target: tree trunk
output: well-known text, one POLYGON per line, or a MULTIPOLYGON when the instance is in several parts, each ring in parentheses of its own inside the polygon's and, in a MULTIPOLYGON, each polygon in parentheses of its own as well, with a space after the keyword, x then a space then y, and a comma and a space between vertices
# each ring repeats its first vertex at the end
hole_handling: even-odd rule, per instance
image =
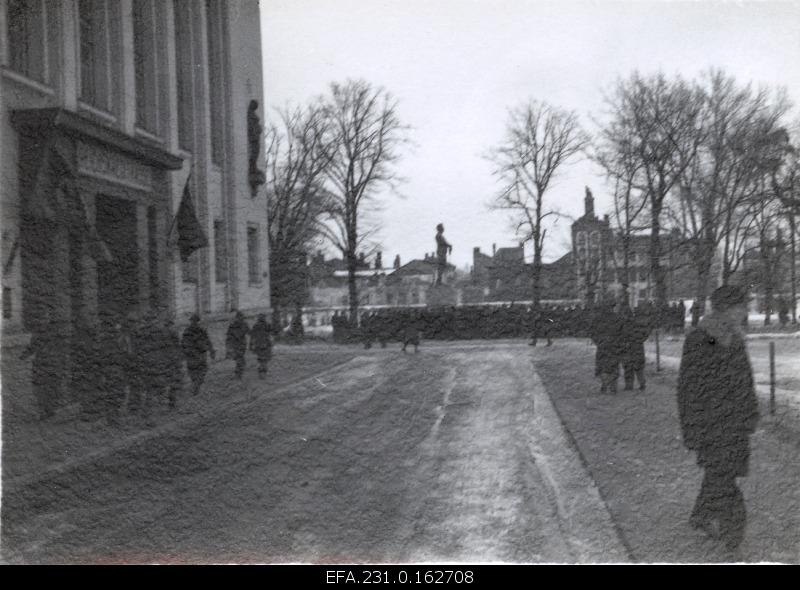
POLYGON ((790 235, 790 261, 791 299, 790 307, 791 311, 791 321, 793 325, 797 324, 796 304, 797 300, 796 285, 796 234, 795 215, 790 207, 789 213, 790 235))
POLYGON ((347 252, 348 284, 350 322, 351 327, 357 325, 358 319, 358 297, 356 279, 356 267, 357 261, 355 252, 347 252))
POLYGON ((650 267, 651 275, 655 283, 655 299, 656 307, 660 310, 666 303, 666 294, 665 273, 660 261, 661 255, 660 226, 660 207, 654 207, 651 219, 650 254, 650 267))
POLYGON ((541 249, 535 246, 534 249, 534 258, 532 268, 532 304, 534 309, 538 310, 540 306, 541 294, 541 271, 542 267, 541 256, 541 249))
POLYGON ((699 255, 700 261, 697 270, 697 281, 695 295, 695 301, 694 310, 692 314, 692 326, 696 327, 702 312, 705 308, 708 292, 710 277, 711 261, 707 253, 699 255))
POLYGON ((621 282, 622 286, 622 296, 623 300, 627 306, 631 306, 629 278, 629 261, 630 255, 629 251, 630 247, 629 241, 630 229, 628 228, 625 235, 622 240, 623 252, 623 277, 621 282))

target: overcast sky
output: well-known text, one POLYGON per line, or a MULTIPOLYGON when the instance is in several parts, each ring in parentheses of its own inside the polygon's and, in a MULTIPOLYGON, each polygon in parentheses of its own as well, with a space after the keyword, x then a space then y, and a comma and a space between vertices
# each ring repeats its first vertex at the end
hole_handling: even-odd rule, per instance
MULTIPOLYGON (((645 73, 657 71, 691 77, 712 66, 721 67, 742 81, 786 87, 793 102, 800 103, 800 2, 567 2, 503 0, 261 0, 265 95, 268 107, 304 102, 326 91, 329 81, 361 78, 386 88, 399 99, 399 116, 410 126, 416 147, 406 153, 397 170, 407 181, 401 188, 402 196, 380 195, 385 204, 379 238, 386 264, 399 252, 404 263, 435 249, 435 224, 444 222, 446 238, 454 245, 452 261, 460 267, 471 264, 473 246, 486 251, 518 242, 505 213, 489 211, 487 205, 499 187, 483 154, 502 139, 509 108, 532 98, 577 112, 589 133, 595 129, 591 118, 603 118, 603 91, 636 68, 645 73)), ((560 211, 576 217, 582 214, 585 184, 595 193, 597 214, 610 213, 611 202, 603 178, 593 165, 583 160, 563 171, 547 197, 560 211)), ((569 220, 562 220, 545 246, 545 260, 553 260, 568 250, 569 220)))

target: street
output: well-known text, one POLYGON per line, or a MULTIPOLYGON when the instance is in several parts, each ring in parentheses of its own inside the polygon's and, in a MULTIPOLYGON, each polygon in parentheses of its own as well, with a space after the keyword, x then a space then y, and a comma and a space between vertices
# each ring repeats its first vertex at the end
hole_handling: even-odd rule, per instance
POLYGON ((231 562, 235 563, 460 561, 465 562, 571 562, 628 560, 599 494, 568 442, 534 369, 533 359, 546 352, 517 343, 470 343, 423 346, 419 354, 404 354, 395 349, 361 351, 348 363, 292 385, 270 391, 255 391, 221 412, 184 428, 175 428, 89 463, 3 493, 3 554, 6 562, 53 563, 231 562))

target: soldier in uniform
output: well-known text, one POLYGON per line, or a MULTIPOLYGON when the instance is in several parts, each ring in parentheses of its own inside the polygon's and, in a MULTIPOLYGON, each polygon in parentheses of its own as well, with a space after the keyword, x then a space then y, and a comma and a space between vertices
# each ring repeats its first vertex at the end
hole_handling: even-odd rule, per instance
POLYGON ((226 336, 226 358, 234 359, 236 364, 235 377, 241 381, 246 363, 245 356, 247 349, 247 339, 250 329, 246 321, 242 312, 237 311, 231 323, 228 328, 226 336))
POLYGON ((171 318, 166 318, 163 323, 162 332, 164 347, 165 379, 170 409, 176 406, 177 396, 183 388, 183 357, 181 349, 180 337, 171 318))
POLYGON ((604 304, 596 309, 591 328, 591 338, 597 347, 595 374, 601 378, 601 394, 607 392, 616 395, 623 344, 623 335, 621 331, 621 322, 618 314, 614 312, 613 304, 604 304))
POLYGON ((103 411, 109 423, 114 424, 118 421, 118 415, 123 403, 125 395, 126 376, 129 363, 130 343, 123 330, 122 322, 108 318, 103 323, 99 332, 99 350, 102 356, 102 366, 101 391, 103 411))
POLYGON ((148 312, 141 320, 132 336, 132 370, 134 377, 134 383, 132 387, 133 407, 141 413, 143 417, 149 418, 150 412, 150 401, 153 394, 162 392, 166 385, 165 345, 164 330, 160 327, 157 315, 153 312, 148 312))
POLYGON ((259 314, 256 322, 250 332, 250 349, 256 354, 258 365, 258 372, 259 378, 264 379, 267 373, 267 366, 272 354, 271 328, 267 322, 265 314, 259 314))
POLYGON ((184 332, 181 341, 181 345, 186 364, 188 374, 192 383, 192 394, 198 396, 208 370, 207 354, 214 358, 216 354, 206 329, 200 325, 200 318, 197 314, 193 314, 190 319, 190 324, 184 332))
POLYGON ((28 345, 22 352, 20 359, 25 360, 32 356, 31 371, 31 384, 36 401, 40 421, 54 416, 58 392, 60 388, 59 377, 63 375, 66 364, 66 357, 64 344, 66 323, 49 319, 34 332, 28 345))
POLYGON ((644 343, 649 335, 649 329, 643 318, 634 314, 628 306, 624 305, 620 313, 622 338, 622 363, 625 386, 624 390, 633 390, 634 378, 638 380, 640 391, 645 389, 645 379, 644 375, 645 359, 644 343))
POLYGON ((735 551, 743 539, 746 521, 746 511, 743 497, 735 478, 747 476, 749 467, 749 437, 755 431, 759 415, 752 370, 741 329, 741 319, 747 312, 747 294, 743 289, 732 286, 722 286, 711 295, 712 310, 686 338, 679 372, 677 400, 684 445, 697 453, 697 463, 705 470, 701 489, 690 518, 690 525, 723 540, 728 550, 735 551))
POLYGON ((405 352, 408 344, 413 344, 416 354, 418 351, 418 347, 420 343, 420 329, 422 321, 420 312, 412 310, 405 323, 403 330, 403 342, 402 351, 405 352))

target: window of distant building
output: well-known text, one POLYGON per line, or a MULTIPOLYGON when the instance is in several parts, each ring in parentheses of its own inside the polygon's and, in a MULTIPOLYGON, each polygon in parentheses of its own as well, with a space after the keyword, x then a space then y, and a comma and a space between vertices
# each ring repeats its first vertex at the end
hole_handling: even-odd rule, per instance
POLYGON ((578 258, 585 258, 587 250, 587 235, 585 231, 578 231, 576 238, 577 254, 578 258))
POLYGON ((162 97, 159 70, 164 61, 164 52, 162 43, 163 33, 163 3, 159 0, 133 0, 133 26, 134 62, 136 97, 136 123, 139 128, 158 136, 160 130, 159 114, 161 110, 162 97))
POLYGON ((224 160, 224 112, 223 90, 225 86, 224 73, 224 49, 223 0, 206 0, 207 34, 207 49, 209 84, 210 134, 211 151, 212 161, 216 164, 221 166, 224 160))
POLYGON ((258 226, 250 224, 247 229, 248 270, 249 284, 254 285, 259 284, 261 280, 260 271, 259 232, 258 226))
POLYGON ((214 233, 215 278, 217 283, 227 283, 227 259, 226 234, 223 220, 215 220, 213 225, 214 233))
POLYGON ((120 46, 119 2, 110 0, 79 0, 78 5, 79 23, 80 97, 83 102, 109 114, 115 110, 120 77, 117 67, 119 62, 120 46))
POLYGON ((48 16, 48 3, 43 0, 8 0, 6 17, 7 27, 7 67, 33 80, 46 83, 48 78, 47 42, 48 16))

